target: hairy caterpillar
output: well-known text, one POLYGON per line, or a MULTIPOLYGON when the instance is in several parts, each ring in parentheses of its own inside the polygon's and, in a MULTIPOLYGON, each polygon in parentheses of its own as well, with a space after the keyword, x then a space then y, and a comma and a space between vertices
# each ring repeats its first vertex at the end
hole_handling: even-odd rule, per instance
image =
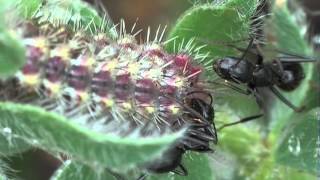
MULTIPOLYGON (((0 88, 1 100, 22 103, 26 103, 42 107, 46 110, 56 112, 65 116, 69 119, 84 126, 103 133, 113 133, 123 136, 137 135, 142 136, 151 136, 178 131, 187 127, 186 136, 172 148, 181 151, 180 156, 187 150, 200 151, 210 151, 209 142, 217 143, 215 131, 209 122, 213 119, 211 95, 204 94, 204 85, 201 80, 202 67, 195 64, 191 55, 185 52, 174 54, 166 53, 157 42, 138 45, 132 36, 124 34, 115 40, 104 34, 88 35, 81 31, 75 32, 64 26, 55 26, 48 22, 41 22, 33 21, 25 21, 18 24, 16 31, 21 33, 26 50, 26 63, 14 77, 1 81, 0 88)), ((167 167, 155 167, 148 164, 146 168, 153 172, 165 172, 172 171, 180 164, 179 159, 177 163, 167 167)), ((171 149, 166 154, 172 154, 171 149)))

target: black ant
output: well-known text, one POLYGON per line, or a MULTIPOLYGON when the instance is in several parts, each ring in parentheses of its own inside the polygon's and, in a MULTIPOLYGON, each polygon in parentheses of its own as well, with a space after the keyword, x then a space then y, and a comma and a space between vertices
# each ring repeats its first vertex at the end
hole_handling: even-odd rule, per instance
MULTIPOLYGON (((191 117, 194 118, 198 118, 197 113, 202 116, 202 120, 206 122, 190 124, 187 130, 186 135, 182 141, 180 141, 174 146, 170 148, 165 152, 161 158, 154 160, 146 165, 145 166, 147 170, 153 173, 165 173, 172 172, 179 175, 183 176, 187 176, 188 172, 186 168, 182 165, 181 161, 184 153, 188 151, 193 151, 202 153, 205 152, 214 152, 210 147, 210 142, 217 144, 218 141, 215 124, 212 122, 214 118, 214 109, 212 105, 212 96, 210 94, 206 94, 211 98, 210 104, 199 98, 190 98, 190 107, 193 111, 191 117)), ((217 129, 220 130, 225 127, 259 118, 263 115, 259 114, 254 116, 248 117, 232 123, 222 125, 222 126, 217 129)), ((137 179, 139 180, 144 180, 148 175, 144 174, 137 179)), ((203 92, 194 91, 187 95, 195 93, 207 93, 203 92)))
MULTIPOLYGON (((203 152, 214 152, 210 147, 210 141, 217 145, 217 136, 215 127, 214 123, 211 123, 214 117, 214 110, 212 106, 212 98, 210 94, 211 101, 209 104, 202 100, 197 98, 190 99, 190 109, 195 112, 191 113, 190 118, 198 118, 197 113, 202 117, 201 119, 206 122, 193 123, 188 126, 185 137, 181 140, 175 145, 164 152, 162 157, 158 159, 154 160, 146 165, 145 166, 147 170, 153 173, 163 173, 172 172, 179 175, 183 176, 187 176, 188 172, 186 168, 182 165, 181 161, 184 153, 188 151, 203 152)), ((147 175, 145 174, 138 178, 138 180, 143 180, 147 175)))
MULTIPOLYGON (((252 93, 256 96, 258 102, 261 102, 261 98, 257 92, 258 92, 257 88, 266 87, 270 89, 272 93, 278 97, 282 102, 291 108, 296 112, 300 112, 305 108, 303 107, 299 108, 295 106, 280 93, 276 86, 281 89, 285 91, 291 91, 297 88, 298 86, 304 78, 304 74, 303 69, 300 63, 303 62, 315 62, 315 60, 313 59, 297 55, 290 54, 279 51, 277 52, 287 56, 274 58, 271 62, 263 62, 264 58, 257 44, 257 52, 253 52, 253 39, 251 39, 249 44, 246 49, 242 49, 237 47, 231 46, 239 50, 244 52, 241 57, 226 57, 216 60, 213 64, 213 69, 222 79, 233 82, 239 84, 247 84, 247 91, 242 91, 243 93, 248 95, 252 93), (249 52, 256 56, 256 63, 251 62, 246 56, 249 52)), ((236 90, 242 90, 235 85, 229 84, 227 85, 236 90)))

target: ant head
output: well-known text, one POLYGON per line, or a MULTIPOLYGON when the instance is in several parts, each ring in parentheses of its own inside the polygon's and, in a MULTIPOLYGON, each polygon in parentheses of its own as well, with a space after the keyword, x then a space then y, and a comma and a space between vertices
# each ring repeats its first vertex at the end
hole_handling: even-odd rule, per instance
POLYGON ((230 58, 218 58, 220 59, 216 59, 213 63, 213 69, 220 77, 225 78, 227 75, 228 77, 228 69, 229 65, 228 67, 229 62, 228 59, 230 58))
POLYGON ((222 57, 224 58, 218 58, 214 60, 213 65, 213 67, 212 65, 214 71, 216 72, 220 72, 221 68, 221 66, 227 63, 228 63, 228 58, 226 57, 222 57))

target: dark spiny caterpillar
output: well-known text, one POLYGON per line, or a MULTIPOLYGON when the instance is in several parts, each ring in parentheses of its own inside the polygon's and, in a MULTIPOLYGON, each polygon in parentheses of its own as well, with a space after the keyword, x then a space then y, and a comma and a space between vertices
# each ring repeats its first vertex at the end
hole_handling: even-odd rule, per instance
POLYGON ((23 38, 23 42, 26 48, 26 63, 14 77, 0 81, 0 100, 32 104, 62 115, 75 122, 102 133, 114 133, 121 136, 137 135, 142 136, 154 136, 172 132, 176 132, 185 129, 185 136, 163 154, 161 158, 142 166, 149 171, 154 173, 177 172, 176 168, 180 166, 183 171, 182 175, 186 175, 187 171, 181 164, 181 158, 186 151, 211 152, 210 143, 217 144, 217 136, 215 128, 212 122, 214 114, 212 95, 205 92, 204 84, 201 80, 202 67, 196 65, 191 55, 184 53, 170 54, 165 52, 157 42, 142 44, 137 44, 133 36, 123 33, 115 40, 102 33, 95 35, 89 35, 82 31, 73 31, 65 26, 35 21, 23 21, 17 25, 17 31, 23 38), (167 161, 172 157, 174 161, 167 161))

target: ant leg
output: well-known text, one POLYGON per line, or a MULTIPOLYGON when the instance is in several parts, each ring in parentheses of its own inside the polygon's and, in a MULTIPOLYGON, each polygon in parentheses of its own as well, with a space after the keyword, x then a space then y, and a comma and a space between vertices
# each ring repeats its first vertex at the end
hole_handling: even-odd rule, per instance
POLYGON ((257 65, 258 65, 262 66, 263 64, 263 60, 265 56, 261 47, 259 44, 256 44, 256 46, 257 54, 256 54, 258 57, 257 61, 257 65))
MULTIPOLYGON (((229 81, 225 81, 226 84, 224 85, 227 87, 231 88, 231 89, 236 91, 240 93, 245 95, 249 95, 251 93, 248 93, 248 92, 233 84, 228 82, 229 81)), ((238 82, 235 78, 231 78, 233 79, 237 82, 238 82)), ((239 84, 241 83, 240 81, 239 84)))
POLYGON ((188 174, 188 172, 185 167, 181 164, 179 164, 178 168, 180 169, 176 169, 171 172, 175 172, 173 173, 177 174, 181 176, 187 176, 188 174))
POLYGON ((283 62, 287 62, 300 63, 314 63, 320 60, 316 58, 307 58, 291 57, 278 57, 279 61, 283 62))
POLYGON ((191 125, 190 123, 190 127, 203 128, 205 130, 205 134, 206 132, 208 137, 208 133, 209 134, 211 138, 208 140, 212 140, 216 145, 218 141, 217 137, 216 128, 214 124, 211 127, 210 123, 209 125, 205 125, 192 123, 191 125))
MULTIPOLYGON (((117 180, 125 180, 127 179, 121 176, 121 175, 117 173, 107 169, 108 173, 109 173, 114 176, 117 180)), ((141 180, 143 180, 142 178, 141 180)), ((140 180, 140 179, 139 178, 139 180, 140 180)))
MULTIPOLYGON (((204 132, 199 131, 195 130, 188 130, 190 131, 186 131, 191 135, 199 136, 199 139, 206 141, 211 141, 215 140, 215 137, 207 134, 204 132)), ((207 130, 206 128, 205 130, 207 130)))
POLYGON ((235 125, 240 123, 244 123, 249 121, 257 119, 263 116, 263 114, 259 114, 257 115, 251 116, 241 119, 241 120, 230 123, 225 124, 219 127, 218 130, 219 131, 224 128, 230 126, 235 125))
POLYGON ((299 108, 294 105, 279 92, 275 87, 271 86, 269 87, 272 92, 285 104, 296 112, 301 112, 303 111, 305 107, 304 106, 299 108))
POLYGON ((139 178, 135 180, 145 180, 148 175, 147 174, 143 174, 139 177, 137 177, 139 178))
POLYGON ((254 42, 254 38, 251 38, 249 43, 247 47, 244 51, 243 54, 234 65, 231 66, 231 68, 236 66, 244 59, 248 52, 249 52, 250 48, 252 48, 253 42, 254 42))
POLYGON ((254 38, 251 38, 247 47, 244 51, 243 54, 240 59, 236 64, 236 66, 239 62, 239 61, 243 60, 249 51, 253 44, 254 40, 254 38))
MULTIPOLYGON (((251 94, 245 90, 244 90, 237 86, 233 84, 226 80, 225 79, 224 83, 217 82, 213 81, 208 81, 208 83, 216 84, 217 85, 221 85, 229 88, 233 90, 238 92, 239 93, 246 95, 247 95, 251 94)), ((234 77, 233 80, 234 78, 236 82, 240 82, 238 83, 241 84, 241 82, 237 81, 234 77)))
POLYGON ((208 153, 212 153, 215 151, 209 147, 207 146, 209 145, 204 146, 206 145, 192 144, 190 142, 188 143, 184 143, 184 145, 183 149, 186 151, 191 150, 189 151, 203 152, 208 153))
POLYGON ((303 10, 308 14, 306 15, 310 15, 312 17, 320 16, 320 11, 316 10, 316 11, 310 9, 306 7, 303 7, 303 10))

